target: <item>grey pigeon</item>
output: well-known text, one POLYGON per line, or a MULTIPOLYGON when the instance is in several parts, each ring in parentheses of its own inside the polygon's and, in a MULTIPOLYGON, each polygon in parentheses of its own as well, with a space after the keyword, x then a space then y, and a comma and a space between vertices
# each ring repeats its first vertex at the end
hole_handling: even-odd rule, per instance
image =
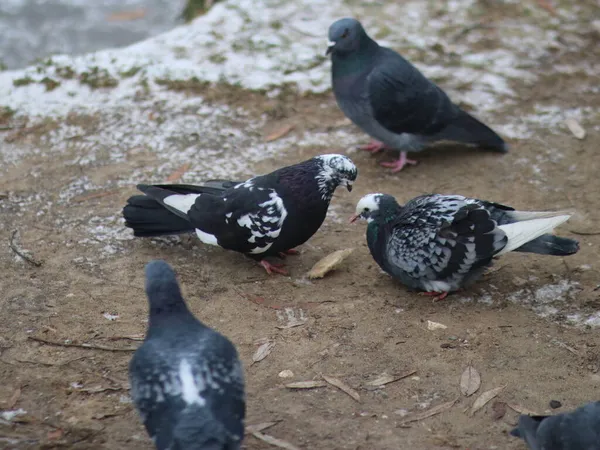
POLYGON ((367 242, 372 256, 383 270, 410 288, 424 291, 440 300, 446 297, 449 292, 455 291, 477 279, 492 262, 492 258, 513 251, 563 256, 575 253, 580 249, 577 241, 547 234, 553 229, 569 219, 571 214, 563 212, 541 212, 519 211, 504 205, 456 195, 431 194, 416 197, 401 207, 391 195, 376 193, 366 195, 358 202, 352 222, 359 218, 367 220, 367 242))
POLYGON ((144 342, 136 351, 129 365, 129 377, 132 397, 146 429, 158 450, 239 450, 244 434, 245 402, 243 369, 234 345, 225 337, 197 320, 187 308, 172 268, 165 261, 152 261, 146 265, 146 291, 149 301, 149 326, 144 342))
POLYGON ((351 121, 377 141, 370 144, 362 149, 374 152, 387 148, 401 151, 398 161, 381 163, 397 172, 407 164, 416 164, 416 161, 407 159, 407 152, 418 152, 431 143, 444 140, 476 145, 480 147, 503 153, 508 152, 508 145, 495 132, 452 102, 444 91, 428 79, 413 65, 393 50, 380 46, 367 35, 360 22, 351 18, 344 18, 333 23, 329 29, 329 45, 327 53, 331 53, 332 67, 332 86, 338 106, 351 121))
POLYGON ((269 274, 273 272, 287 274, 281 265, 269 263, 266 257, 296 253, 293 248, 306 242, 319 228, 325 219, 331 198, 338 186, 345 186, 350 192, 357 175, 356 166, 347 156, 336 154, 323 154, 310 159, 243 182, 220 180, 212 180, 198 186, 190 185, 137 185, 144 194, 130 197, 123 211, 126 226, 132 228, 135 236, 158 236, 194 232, 202 242, 243 253, 259 262, 269 274))
POLYGON ((571 412, 550 416, 536 416, 520 415, 517 428, 513 429, 510 434, 523 439, 531 450, 600 450, 600 402, 591 402, 571 412))

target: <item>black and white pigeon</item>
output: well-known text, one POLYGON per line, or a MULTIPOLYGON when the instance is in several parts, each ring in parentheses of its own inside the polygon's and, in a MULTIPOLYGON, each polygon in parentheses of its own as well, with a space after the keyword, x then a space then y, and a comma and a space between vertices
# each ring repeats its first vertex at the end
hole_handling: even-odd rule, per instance
POLYGON ((572 214, 564 212, 543 212, 517 211, 508 206, 458 195, 431 194, 416 197, 401 207, 391 195, 375 193, 364 196, 358 203, 351 222, 359 218, 367 220, 367 242, 372 256, 383 270, 410 288, 424 291, 440 300, 446 297, 449 292, 455 291, 475 281, 492 262, 492 258, 513 251, 562 256, 574 254, 580 249, 577 241, 548 234, 552 230, 569 219, 572 214))
POLYGON ((414 160, 407 159, 407 152, 418 152, 431 143, 439 141, 451 141, 469 144, 504 153, 508 151, 508 145, 494 131, 452 102, 443 90, 427 78, 413 65, 393 50, 380 46, 367 35, 360 22, 352 18, 344 18, 333 23, 329 29, 329 46, 326 54, 331 54, 332 66, 332 86, 338 106, 352 122, 376 140, 362 149, 373 152, 387 148, 401 151, 398 161, 381 163, 397 172, 407 164, 417 164, 414 160))
POLYGON ((243 253, 259 262, 269 274, 273 272, 287 274, 281 265, 269 263, 265 258, 270 256, 296 253, 293 249, 307 241, 319 228, 324 221, 333 193, 340 184, 350 191, 357 176, 357 168, 347 156, 336 154, 324 154, 294 165, 285 167, 268 174, 252 178, 244 182, 213 180, 201 186, 183 185, 137 185, 145 195, 131 196, 123 210, 126 226, 132 228, 135 236, 156 236, 195 232, 202 242, 243 253))
POLYGON ((240 450, 244 434, 245 402, 243 369, 234 345, 224 336, 208 327, 194 317, 187 307, 181 293, 174 271, 166 262, 157 260, 149 262, 145 268, 146 278, 146 291, 149 302, 149 326, 144 342, 136 351, 129 364, 129 376, 132 398, 147 431, 158 450, 240 450))
POLYGON ((584 405, 571 412, 550 416, 536 416, 520 415, 517 428, 513 429, 510 434, 523 439, 531 450, 600 450, 600 402, 596 401, 584 405))

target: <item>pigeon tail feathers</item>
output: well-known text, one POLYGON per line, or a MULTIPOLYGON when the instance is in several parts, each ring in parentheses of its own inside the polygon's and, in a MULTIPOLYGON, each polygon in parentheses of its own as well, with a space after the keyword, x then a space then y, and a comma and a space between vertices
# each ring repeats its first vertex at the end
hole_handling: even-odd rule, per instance
POLYGON ((572 215, 559 213, 553 217, 543 217, 530 220, 526 220, 509 224, 499 226, 500 229, 504 231, 508 238, 507 245, 498 253, 494 256, 499 256, 514 250, 524 245, 549 232, 569 219, 572 215))
POLYGON ((502 153, 507 153, 509 150, 509 145, 495 132, 489 127, 465 111, 460 110, 458 116, 444 128, 433 136, 427 138, 436 141, 441 140, 445 140, 471 144, 475 144, 483 148, 502 153))
POLYGON ((157 201, 152 198, 145 195, 137 195, 129 198, 126 205, 123 209, 123 215, 125 219, 125 226, 133 229, 134 236, 139 237, 146 237, 170 235, 193 232, 194 228, 189 221, 175 214, 167 209, 157 201))

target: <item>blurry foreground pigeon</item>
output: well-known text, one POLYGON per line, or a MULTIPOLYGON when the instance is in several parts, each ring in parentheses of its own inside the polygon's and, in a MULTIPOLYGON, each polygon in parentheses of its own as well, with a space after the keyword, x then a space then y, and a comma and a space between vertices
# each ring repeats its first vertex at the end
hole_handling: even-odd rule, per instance
POLYGON ((380 46, 368 36, 360 23, 356 19, 346 18, 334 22, 329 29, 329 46, 327 53, 332 55, 332 84, 337 103, 347 117, 376 141, 362 149, 375 152, 386 148, 400 150, 400 156, 397 161, 381 164, 398 172, 407 164, 416 164, 416 161, 407 159, 407 152, 418 152, 431 143, 444 140, 471 144, 503 153, 508 151, 508 145, 495 132, 453 103, 444 91, 428 79, 414 66, 393 50, 380 46))
POLYGON ((269 174, 252 178, 245 182, 221 181, 211 181, 202 186, 180 185, 137 185, 138 189, 146 194, 130 197, 123 211, 127 227, 133 228, 135 236, 156 236, 195 232, 202 242, 243 253, 259 261, 269 274, 273 272, 286 273, 281 266, 269 263, 264 257, 294 253, 293 248, 306 242, 319 228, 324 220, 334 191, 340 184, 350 191, 357 176, 357 169, 351 160, 344 155, 330 154, 315 157, 301 163, 279 169, 269 174))
POLYGON ((447 294, 475 281, 492 262, 492 258, 513 251, 562 256, 576 253, 580 247, 577 241, 548 234, 553 229, 569 219, 570 213, 516 211, 508 206, 456 195, 443 195, 437 194, 418 196, 401 207, 391 195, 378 193, 365 195, 357 204, 356 213, 350 220, 354 222, 358 217, 368 220, 367 241, 372 256, 383 270, 410 288, 426 291, 427 295, 437 296, 438 301, 445 298, 447 294))
POLYGON ((188 309, 182 296, 175 274, 169 265, 163 261, 152 261, 146 267, 146 291, 149 301, 149 322, 147 334, 144 342, 135 353, 129 365, 129 375, 132 397, 146 429, 158 450, 239 450, 244 434, 245 403, 243 371, 236 349, 228 339, 197 320, 188 309))
POLYGON ((518 427, 512 430, 510 434, 523 439, 531 450, 600 450, 600 402, 591 402, 571 412, 550 416, 531 416, 523 415, 519 417, 518 427))

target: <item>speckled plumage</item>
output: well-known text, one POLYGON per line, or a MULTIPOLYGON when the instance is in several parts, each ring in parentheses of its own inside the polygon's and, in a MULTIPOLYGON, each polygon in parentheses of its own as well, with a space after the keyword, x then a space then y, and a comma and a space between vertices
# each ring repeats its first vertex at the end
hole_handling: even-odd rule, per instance
POLYGON ((522 438, 531 450, 600 450, 600 402, 596 401, 582 406, 573 411, 552 416, 534 416, 520 415, 517 428, 511 430, 511 435, 522 438))
POLYGON ((127 226, 133 228, 135 236, 152 236, 190 232, 194 231, 203 242, 243 253, 258 260, 289 250, 307 241, 319 228, 324 221, 331 198, 336 188, 341 184, 350 190, 357 175, 357 170, 351 160, 344 155, 319 155, 309 160, 240 182, 227 181, 211 182, 202 186, 178 185, 138 185, 145 195, 131 197, 123 211, 127 226))
MULTIPOLYGON (((429 292, 445 293, 454 291, 475 280, 492 261, 493 257, 501 253, 509 243, 508 229, 511 236, 517 236, 510 225, 522 221, 527 217, 530 222, 537 217, 542 230, 552 213, 536 213, 520 212, 503 205, 457 195, 445 195, 435 194, 416 197, 401 207, 392 196, 384 194, 368 194, 358 203, 356 215, 368 220, 367 241, 371 254, 382 269, 409 287, 429 292)), ((523 242, 515 251, 560 255, 573 254, 579 249, 576 241, 547 234, 531 234, 532 238, 523 242)))
POLYGON ((148 331, 144 342, 135 353, 130 363, 129 372, 131 395, 146 429, 158 450, 191 450, 198 449, 239 450, 244 434, 245 400, 243 370, 236 349, 228 339, 197 320, 187 308, 172 270, 164 261, 151 261, 146 268, 146 289, 150 306, 148 331))

